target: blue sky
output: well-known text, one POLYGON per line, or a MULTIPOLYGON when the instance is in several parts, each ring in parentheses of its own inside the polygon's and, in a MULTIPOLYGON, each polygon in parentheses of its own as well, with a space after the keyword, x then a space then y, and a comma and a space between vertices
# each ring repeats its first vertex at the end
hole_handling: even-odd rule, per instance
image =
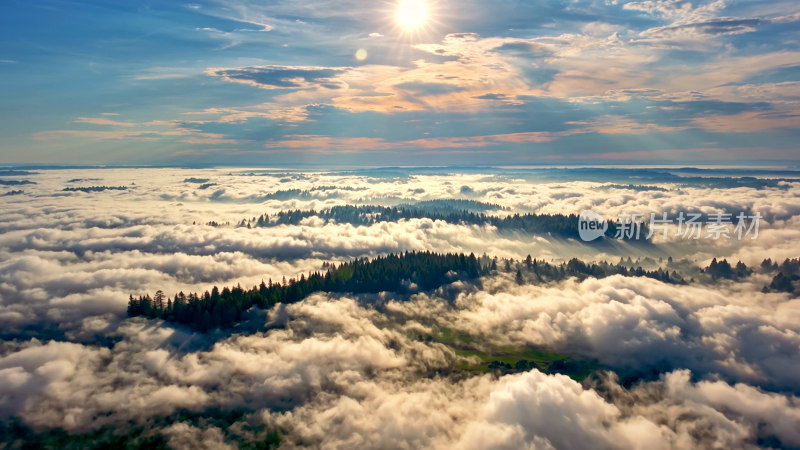
POLYGON ((683 1, 679 0, 521 1, 427 0, 428 17, 416 30, 403 29, 395 19, 398 1, 199 1, 195 2, 6 0, 0 6, 0 163, 239 165, 329 164, 400 165, 455 164, 800 164, 800 3, 793 1, 683 1))

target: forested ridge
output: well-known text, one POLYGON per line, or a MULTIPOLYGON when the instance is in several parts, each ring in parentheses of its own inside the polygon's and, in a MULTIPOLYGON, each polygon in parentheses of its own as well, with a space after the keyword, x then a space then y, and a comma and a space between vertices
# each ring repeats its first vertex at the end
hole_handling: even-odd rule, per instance
POLYGON ((800 258, 790 259, 786 259, 780 265, 769 258, 761 262, 761 270, 766 273, 777 273, 772 279, 770 285, 763 288, 763 292, 778 292, 795 293, 800 292, 800 258))
MULTIPOLYGON (((321 270, 294 278, 277 281, 269 280, 249 289, 240 286, 219 288, 214 286, 210 292, 185 294, 181 292, 169 298, 161 289, 152 296, 130 296, 127 310, 128 316, 144 316, 187 325, 201 333, 217 327, 227 328, 242 320, 244 312, 253 307, 267 309, 278 303, 295 303, 315 292, 362 294, 384 292, 406 293, 431 290, 457 280, 475 281, 481 276, 502 272, 513 274, 516 284, 537 284, 560 281, 573 277, 581 280, 589 277, 602 278, 614 275, 651 278, 670 284, 687 284, 677 271, 664 268, 649 270, 633 266, 630 260, 613 264, 606 262, 588 264, 576 258, 564 263, 551 263, 529 257, 521 261, 456 254, 440 254, 429 252, 406 252, 369 259, 358 259, 338 265, 326 263, 321 270)), ((793 293, 800 280, 800 260, 786 260, 780 265, 768 259, 761 264, 759 270, 764 273, 777 273, 769 286, 764 286, 764 291, 793 293)), ((713 281, 722 279, 739 280, 752 274, 754 270, 739 262, 733 266, 725 260, 714 260, 702 271, 713 281)))
POLYGON ((67 192, 86 192, 84 193, 101 192, 111 190, 124 191, 129 189, 125 186, 85 186, 83 187, 67 187, 62 189, 62 191, 67 192))
POLYGON ((27 185, 36 184, 35 182, 28 180, 0 180, 0 185, 7 186, 12 186, 27 185))
MULTIPOLYGON (((549 234, 565 238, 579 238, 579 217, 574 214, 538 214, 532 213, 495 216, 463 209, 446 208, 438 213, 435 208, 410 205, 391 207, 372 205, 361 206, 343 205, 321 210, 297 210, 281 211, 272 216, 265 214, 240 221, 238 227, 267 227, 285 225, 299 225, 304 219, 315 217, 328 221, 363 226, 384 222, 395 222, 400 220, 419 219, 427 218, 433 220, 440 220, 448 223, 495 227, 500 231, 516 231, 534 234, 549 234)), ((608 220, 608 229, 605 234, 607 238, 613 238, 618 230, 614 222, 608 220)), ((639 240, 646 240, 648 230, 646 222, 640 224, 639 240)))
POLYGON ((376 293, 385 291, 402 293, 431 290, 458 279, 470 280, 499 271, 516 274, 515 279, 518 284, 558 281, 572 277, 583 279, 589 277, 601 278, 613 275, 644 276, 671 283, 685 283, 677 273, 659 269, 651 271, 606 263, 588 264, 576 259, 556 265, 529 257, 523 261, 503 260, 498 268, 498 260, 461 254, 440 254, 429 252, 407 252, 378 257, 371 260, 359 259, 338 265, 326 264, 322 270, 280 282, 267 281, 246 290, 240 286, 220 289, 214 286, 210 292, 185 294, 181 292, 169 298, 160 290, 153 296, 129 296, 128 316, 145 316, 188 325, 195 330, 203 332, 218 327, 229 327, 242 320, 243 313, 253 307, 267 309, 278 303, 294 303, 315 292, 348 293, 376 293))
POLYGON ((454 254, 438 254, 427 252, 409 252, 401 254, 392 254, 371 260, 359 259, 337 265, 327 265, 324 272, 319 271, 280 282, 270 280, 248 290, 238 286, 219 290, 216 286, 202 294, 193 293, 185 296, 182 292, 169 299, 160 290, 153 296, 129 297, 128 315, 163 318, 168 321, 188 324, 201 332, 216 327, 227 327, 242 319, 242 313, 253 306, 268 308, 278 303, 294 303, 314 292, 334 292, 371 293, 385 291, 401 292, 414 288, 425 290, 432 289, 457 276, 472 279, 477 278, 481 271, 480 263, 474 255, 454 254))

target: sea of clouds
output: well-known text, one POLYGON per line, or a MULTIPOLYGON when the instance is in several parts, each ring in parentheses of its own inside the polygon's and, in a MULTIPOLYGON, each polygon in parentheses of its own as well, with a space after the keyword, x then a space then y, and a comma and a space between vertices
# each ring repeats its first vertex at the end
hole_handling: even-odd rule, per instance
MULTIPOLYGON (((499 273, 474 284, 462 282, 410 297, 315 294, 300 302, 253 315, 258 326, 241 333, 218 331, 203 335, 159 321, 125 317, 128 296, 163 290, 169 295, 209 290, 211 286, 252 285, 321 269, 323 263, 409 250, 454 251, 520 259, 529 254, 540 259, 561 261, 576 257, 589 261, 673 257, 704 267, 714 257, 756 265, 768 257, 778 261, 800 256, 800 183, 786 182, 777 187, 725 187, 655 183, 667 190, 635 190, 566 173, 554 177, 488 170, 482 173, 391 171, 310 172, 225 169, 89 169, 44 171, 12 178, 32 181, 21 194, 0 197, 0 415, 14 417, 39 431, 59 427, 74 433, 147 421, 179 411, 246 410, 251 424, 284 431, 283 445, 328 448, 704 448, 800 447, 800 299, 788 293, 761 293, 771 278, 758 272, 741 281, 671 285, 650 278, 615 277, 518 286, 512 274, 499 273), (298 225, 251 229, 235 226, 243 219, 290 209, 318 209, 345 204, 395 204, 445 198, 466 198, 498 205, 497 215, 529 212, 575 214, 589 208, 611 219, 622 213, 758 212, 764 216, 757 240, 657 240, 654 246, 592 246, 575 241, 423 219, 358 226, 325 222, 313 217, 298 225), (461 331, 494 346, 527 346, 590 360, 605 369, 582 383, 536 370, 506 375, 442 376, 442 372, 465 359, 443 344, 415 338, 442 327, 461 331), (65 186, 126 186, 126 190, 66 193, 65 186), (273 195, 292 190, 308 191, 302 195, 273 195)), ((215 425, 177 422, 159 431, 174 448, 236 448, 229 436, 256 433, 248 429, 224 430, 215 425)))

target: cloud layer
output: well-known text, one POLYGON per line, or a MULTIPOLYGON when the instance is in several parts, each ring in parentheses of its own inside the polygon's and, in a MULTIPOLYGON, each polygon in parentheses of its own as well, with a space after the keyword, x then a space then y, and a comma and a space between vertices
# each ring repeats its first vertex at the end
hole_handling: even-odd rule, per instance
POLYGON ((287 446, 451 448, 634 448, 799 446, 800 302, 790 294, 760 292, 771 278, 758 272, 738 282, 698 280, 687 285, 673 285, 646 278, 621 277, 517 285, 513 272, 500 271, 473 285, 461 282, 407 298, 384 294, 358 296, 316 294, 296 304, 277 306, 265 314, 254 313, 238 333, 216 331, 203 336, 156 321, 123 316, 128 294, 201 292, 215 285, 251 285, 321 269, 321 263, 407 250, 463 251, 522 259, 528 254, 548 260, 644 258, 640 264, 664 265, 668 255, 702 267, 714 256, 757 264, 764 258, 797 257, 798 185, 790 181, 765 187, 729 186, 730 179, 700 182, 641 171, 595 174, 586 172, 490 170, 460 173, 393 170, 331 172, 107 169, 50 171, 25 176, 36 182, 22 194, 1 198, 5 213, 0 221, 0 321, 4 334, 0 354, 0 412, 42 432, 57 426, 75 434, 135 424, 151 427, 175 448, 197 447, 199 441, 234 446, 234 439, 264 440, 274 430, 287 446), (357 226, 325 222, 314 216, 297 225, 250 229, 236 226, 242 219, 289 209, 317 209, 342 204, 395 204, 439 198, 467 198, 499 205, 491 214, 522 212, 576 213, 589 208, 611 218, 621 213, 759 211, 765 216, 758 240, 688 242, 673 238, 646 248, 623 245, 599 248, 576 242, 424 219, 357 226), (582 381, 538 369, 506 374, 469 372, 477 357, 438 337, 444 329, 469 337, 479 349, 527 348, 564 355, 598 369, 582 381), (170 419, 178 412, 203 416, 211 411, 246 411, 235 424, 170 419), (63 186, 124 185, 127 191, 63 192, 63 186))
POLYGON ((490 5, 473 0, 457 3, 429 2, 430 20, 412 34, 395 24, 395 3, 300 1, 204 0, 193 3, 152 6, 147 12, 129 8, 107 11, 90 2, 70 9, 54 4, 43 10, 19 3, 12 6, 15 17, 37 19, 26 27, 4 30, 4 82, 10 87, 7 113, 0 129, 7 138, 1 161, 112 164, 356 164, 363 165, 432 164, 653 163, 797 163, 798 75, 797 23, 800 15, 796 2, 781 0, 765 5, 719 0, 578 1, 535 5, 515 0, 490 5), (126 21, 124 40, 99 24, 126 21), (66 68, 59 78, 51 78, 54 66, 66 68), (67 92, 84 93, 77 105, 67 92), (86 25, 78 30, 65 25, 77 21, 86 25), (38 33, 40 29, 54 29, 53 35, 38 33))

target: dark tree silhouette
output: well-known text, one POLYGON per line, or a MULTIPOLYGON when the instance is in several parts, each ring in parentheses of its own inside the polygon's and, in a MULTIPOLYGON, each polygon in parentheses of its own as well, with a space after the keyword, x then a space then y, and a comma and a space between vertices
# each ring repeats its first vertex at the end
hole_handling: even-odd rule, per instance
MULTIPOLYGON (((371 225, 376 223, 425 218, 444 221, 448 223, 496 227, 500 231, 512 231, 543 235, 551 235, 563 238, 579 239, 579 220, 577 215, 549 214, 517 214, 500 217, 472 211, 477 208, 468 203, 462 205, 465 209, 456 209, 461 203, 452 203, 449 208, 437 208, 415 205, 404 205, 396 207, 388 207, 372 205, 360 206, 343 205, 319 211, 313 210, 298 210, 282 211, 273 216, 265 214, 253 219, 244 219, 237 225, 241 227, 267 227, 285 225, 298 225, 301 221, 310 217, 318 217, 324 220, 339 223, 346 223, 359 226, 371 225)), ((647 223, 641 223, 638 239, 634 236, 632 240, 646 241, 646 237, 649 233, 647 223)), ((616 235, 617 228, 614 222, 609 221, 606 237, 611 238, 616 235)))
POLYGON ((338 265, 329 265, 326 273, 316 272, 304 275, 297 279, 283 280, 280 284, 264 283, 245 291, 241 286, 220 289, 214 285, 210 293, 185 295, 181 293, 176 295, 173 301, 167 301, 162 291, 157 291, 152 299, 149 295, 136 298, 129 297, 128 316, 143 316, 186 324, 199 331, 204 332, 217 327, 228 327, 241 320, 243 312, 254 306, 268 308, 278 303, 291 303, 299 301, 314 292, 336 292, 373 293, 385 291, 408 292, 413 284, 422 290, 429 290, 456 279, 476 279, 483 273, 478 259, 472 254, 439 254, 428 252, 407 252, 400 254, 392 254, 369 261, 360 259, 338 265))
MULTIPOLYGON (((431 290, 458 279, 475 280, 484 275, 498 272, 497 260, 486 257, 480 260, 472 254, 439 254, 428 252, 407 252, 379 257, 371 260, 360 259, 340 264, 324 264, 322 272, 318 271, 276 283, 270 280, 246 290, 239 286, 220 289, 216 286, 202 294, 194 293, 186 295, 182 292, 169 299, 159 289, 154 296, 129 297, 128 315, 163 319, 169 322, 185 324, 200 332, 220 327, 229 327, 242 320, 243 313, 253 307, 269 308, 278 303, 294 303, 314 292, 368 293, 389 292, 408 293, 417 290, 431 290)), ((601 278, 613 275, 650 277, 667 283, 682 284, 686 283, 676 273, 661 269, 646 271, 641 268, 629 269, 624 265, 614 265, 606 262, 587 264, 577 259, 561 264, 553 264, 527 257, 524 263, 505 260, 505 273, 514 273, 517 284, 551 282, 573 277, 580 279, 591 277, 601 278)))

